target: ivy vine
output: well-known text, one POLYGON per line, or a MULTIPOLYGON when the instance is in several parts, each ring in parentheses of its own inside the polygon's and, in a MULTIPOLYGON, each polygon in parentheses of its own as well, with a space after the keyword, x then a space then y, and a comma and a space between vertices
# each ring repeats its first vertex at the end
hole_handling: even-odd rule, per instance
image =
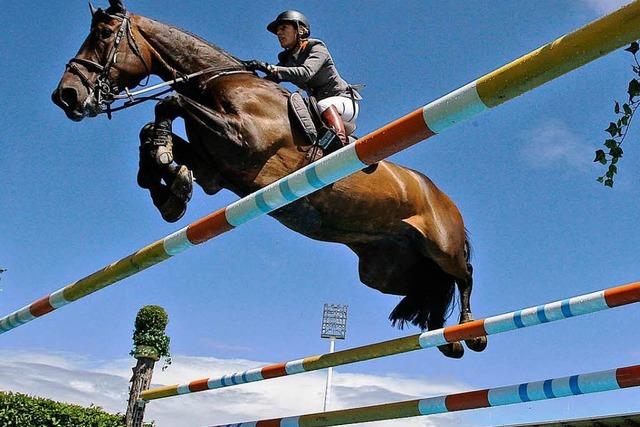
POLYGON ((640 91, 640 80, 635 76, 640 77, 640 64, 636 55, 640 49, 638 42, 634 42, 624 50, 629 52, 633 55, 635 64, 631 66, 635 77, 628 83, 628 101, 622 104, 615 100, 614 109, 614 113, 619 116, 615 122, 611 122, 605 132, 609 133, 610 137, 605 140, 603 144, 606 150, 600 149, 595 152, 595 157, 594 161, 608 167, 606 172, 601 176, 597 178, 597 181, 608 187, 613 187, 614 183, 614 178, 618 171, 618 162, 623 156, 623 152, 622 145, 627 135, 632 120, 637 109, 640 104, 640 91))

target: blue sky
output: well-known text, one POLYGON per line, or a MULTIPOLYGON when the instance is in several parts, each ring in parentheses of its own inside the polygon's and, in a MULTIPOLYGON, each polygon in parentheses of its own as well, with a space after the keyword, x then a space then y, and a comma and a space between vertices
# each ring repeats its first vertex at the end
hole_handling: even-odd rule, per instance
MULTIPOLYGON (((169 311, 174 365, 154 378, 159 383, 180 382, 325 352, 329 344, 319 338, 321 313, 325 301, 350 305, 348 338, 339 349, 416 333, 391 329, 386 318, 399 299, 377 293, 358 282, 356 257, 343 246, 312 241, 288 230, 271 218, 263 218, 2 336, 0 387, 85 404, 93 402, 113 411, 125 411, 126 384, 133 361, 127 358, 135 313, 144 304, 160 304, 169 311)), ((601 171, 591 160, 613 115, 613 99, 624 99, 631 57, 621 50, 391 158, 428 175, 459 205, 474 245, 475 283, 473 301, 476 317, 484 317, 638 280, 640 271, 637 259, 640 157, 639 129, 631 132, 615 189, 604 189, 594 181, 601 171)), ((69 58, 73 56, 88 32, 89 12, 84 1, 67 1, 35 8, 13 2, 2 6, 8 19, 0 36, 4 74, 0 82, 0 172, 3 184, 0 206, 0 266, 8 269, 0 282, 0 308, 3 315, 90 273, 238 198, 227 191, 210 198, 197 190, 186 215, 178 224, 164 224, 145 191, 136 187, 138 130, 153 117, 151 103, 116 115, 72 123, 49 100, 69 58)), ((188 29, 241 57, 274 61, 280 47, 264 26, 282 10, 296 6, 312 20, 312 33, 326 42, 342 75, 349 81, 367 83, 357 131, 363 135, 621 5, 618 1, 324 2, 286 2, 130 0, 129 10, 188 29)), ((334 409, 510 384, 636 364, 640 358, 637 330, 639 309, 635 306, 491 338, 484 354, 468 352, 462 360, 445 359, 436 351, 416 352, 336 369, 334 409)), ((317 373, 153 403, 147 414, 161 425, 202 425, 305 413, 321 410, 324 373, 317 373)), ((626 391, 380 424, 387 426, 469 425, 480 426, 639 411, 640 391, 626 391)))

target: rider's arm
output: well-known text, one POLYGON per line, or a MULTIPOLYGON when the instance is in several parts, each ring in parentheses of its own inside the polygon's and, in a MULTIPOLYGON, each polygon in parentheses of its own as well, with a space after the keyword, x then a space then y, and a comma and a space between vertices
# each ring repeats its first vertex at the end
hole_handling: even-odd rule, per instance
POLYGON ((297 85, 304 85, 314 76, 315 76, 325 63, 329 57, 329 53, 324 45, 319 43, 313 46, 312 46, 308 57, 301 66, 290 67, 275 65, 270 66, 272 71, 270 75, 276 81, 287 81, 297 85))

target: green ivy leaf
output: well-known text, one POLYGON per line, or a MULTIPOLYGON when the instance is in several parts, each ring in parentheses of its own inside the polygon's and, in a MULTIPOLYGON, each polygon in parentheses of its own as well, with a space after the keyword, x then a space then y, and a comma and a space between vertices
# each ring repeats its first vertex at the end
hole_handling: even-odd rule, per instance
POLYGON ((615 123, 611 122, 610 123, 609 127, 604 131, 608 132, 612 137, 615 137, 616 136, 618 132, 618 128, 615 123))
POLYGON ((623 153, 623 151, 621 147, 620 146, 616 146, 616 147, 611 148, 609 152, 610 155, 615 158, 619 158, 622 157, 623 153))
POLYGON ((604 177, 602 176, 597 178, 597 182, 603 183, 604 181, 604 177))
POLYGON ((615 102, 614 111, 617 114, 621 113, 620 112, 620 106, 618 102, 617 101, 615 102))
POLYGON ((623 126, 627 126, 629 121, 629 116, 626 115, 622 117, 621 122, 623 126))
POLYGON ((628 92, 630 99, 631 99, 639 95, 640 95, 640 82, 636 79, 634 79, 629 82, 628 91, 628 92))
POLYGON ((624 103, 623 105, 623 109, 625 114, 630 116, 634 113, 629 105, 630 104, 624 103))
POLYGON ((606 156, 605 152, 602 150, 597 150, 595 154, 596 154, 594 161, 594 162, 598 162, 604 165, 605 164, 607 163, 606 156))
POLYGON ((629 52, 634 55, 637 53, 640 48, 638 42, 636 41, 634 41, 626 48, 624 50, 629 52))
POLYGON ((612 188, 613 186, 613 179, 609 178, 605 180, 604 185, 612 188))
POLYGON ((612 173, 612 175, 617 173, 618 171, 617 166, 615 164, 611 164, 608 169, 608 171, 612 173))
POLYGON ((604 144, 604 146, 610 149, 614 147, 618 146, 618 142, 616 140, 612 139, 607 139, 604 144))

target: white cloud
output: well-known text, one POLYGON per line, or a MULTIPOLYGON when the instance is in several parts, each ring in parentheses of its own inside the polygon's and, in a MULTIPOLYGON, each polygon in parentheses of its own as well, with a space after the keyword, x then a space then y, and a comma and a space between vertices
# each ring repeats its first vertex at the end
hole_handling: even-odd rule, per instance
MULTIPOLYGON (((201 426, 321 412, 326 375, 324 370, 229 388, 154 401, 148 404, 145 420, 155 420, 158 426, 201 426)), ((18 352, 0 351, 0 388, 85 406, 93 403, 112 413, 125 412, 128 395, 128 384, 134 359, 121 359, 107 362, 70 354, 26 351, 18 352)), ((348 374, 335 370, 331 409, 338 409, 412 399, 467 390, 471 387, 456 383, 441 384, 392 374, 380 375, 348 374)), ((264 365, 269 362, 240 359, 220 359, 209 357, 175 356, 170 368, 164 372, 157 368, 154 374, 154 385, 182 383, 199 378, 223 375, 264 365)), ((365 424, 369 427, 432 426, 460 425, 453 415, 441 415, 365 424)))
POLYGON ((629 3, 629 0, 583 0, 588 7, 593 10, 599 14, 606 14, 612 12, 629 3))
POLYGON ((568 168, 582 170, 586 169, 593 165, 594 148, 571 130, 562 120, 551 120, 539 126, 524 133, 526 142, 521 151, 522 156, 526 163, 535 168, 568 168))

